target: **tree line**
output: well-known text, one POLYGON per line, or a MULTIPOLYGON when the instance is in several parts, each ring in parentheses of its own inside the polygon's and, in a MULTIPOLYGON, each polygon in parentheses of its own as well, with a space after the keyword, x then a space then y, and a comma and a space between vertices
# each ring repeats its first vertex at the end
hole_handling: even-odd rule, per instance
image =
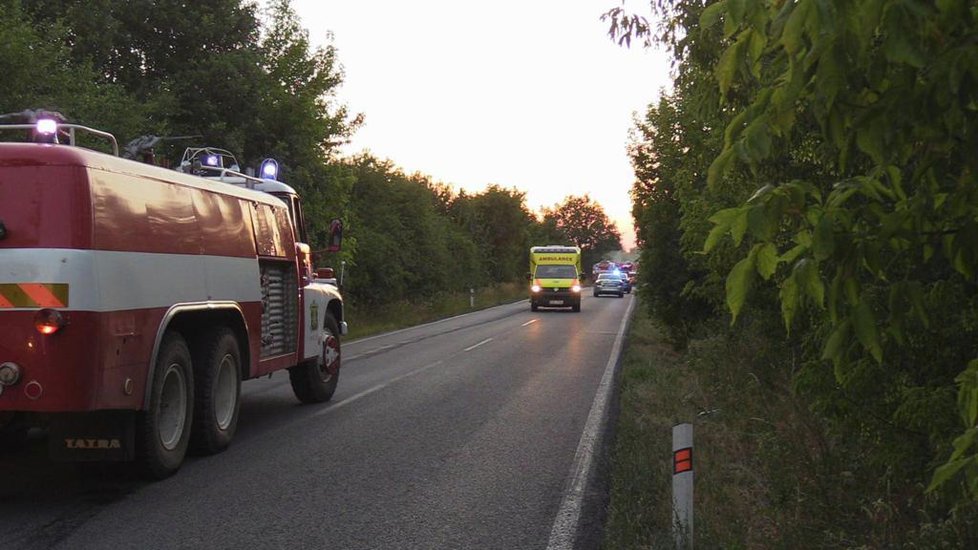
POLYGON ((339 156, 339 147, 353 137, 364 116, 351 113, 335 97, 345 75, 334 46, 313 47, 289 0, 274 0, 264 9, 242 0, 215 0, 192 5, 176 0, 0 0, 0 70, 6 79, 0 90, 0 113, 40 108, 61 112, 74 122, 112 132, 123 142, 141 135, 197 137, 161 142, 155 154, 166 163, 177 163, 184 147, 206 145, 232 150, 245 167, 270 156, 280 162, 282 179, 302 194, 312 249, 326 249, 330 218, 344 221, 344 251, 315 257, 318 265, 346 263, 346 293, 351 303, 373 305, 525 279, 530 245, 557 243, 581 245, 589 259, 620 249, 620 235, 599 205, 586 196, 571 196, 539 213, 530 212, 524 192, 495 185, 475 194, 457 190, 422 174, 406 174, 392 162, 365 153, 351 158, 339 156))
POLYGON ((760 342, 757 353, 716 370, 732 377, 757 377, 781 369, 792 382, 788 393, 814 415, 811 423, 784 428, 811 436, 805 464, 824 480, 811 487, 796 479, 793 489, 809 501, 810 517, 832 517, 833 525, 806 525, 815 534, 855 547, 877 528, 927 540, 927 532, 978 533, 974 503, 978 496, 978 88, 978 8, 969 0, 862 0, 856 1, 652 0, 653 19, 615 7, 605 14, 612 36, 622 44, 657 44, 674 54, 673 86, 636 121, 630 152, 636 176, 631 197, 642 257, 646 312, 661 322, 678 348, 697 344, 707 335, 760 342))

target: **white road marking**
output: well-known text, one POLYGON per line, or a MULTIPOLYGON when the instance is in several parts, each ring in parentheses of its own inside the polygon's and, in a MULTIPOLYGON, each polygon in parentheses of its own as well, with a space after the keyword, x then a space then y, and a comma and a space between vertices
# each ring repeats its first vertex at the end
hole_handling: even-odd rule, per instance
POLYGON ((538 319, 533 319, 521 325, 521 327, 525 327, 538 321, 538 319))
POLYGON ((394 383, 404 379, 421 373, 443 363, 444 361, 440 360, 396 377, 358 393, 334 404, 313 415, 314 416, 321 416, 336 410, 352 403, 360 399, 378 391, 394 383))
MULTIPOLYGON (((380 338, 397 334, 416 329, 430 326, 454 320, 487 310, 479 310, 458 315, 419 325, 409 327, 367 337, 360 338, 352 340, 345 344, 346 346, 358 344, 380 338)), ((519 303, 528 302, 526 298, 494 307, 499 307, 512 306, 519 303)))
POLYGON ((547 550, 573 550, 582 510, 586 486, 594 463, 594 455, 599 436, 603 432, 609 408, 608 406, 613 388, 614 376, 622 346, 624 333, 635 302, 631 300, 621 323, 608 361, 593 402, 578 446, 570 473, 571 480, 566 489, 552 528, 547 550))
POLYGON ((396 345, 392 344, 390 345, 380 346, 380 347, 369 350, 363 353, 348 357, 344 357, 347 361, 351 361, 362 357, 378 353, 394 347, 396 345))
POLYGON ((470 351, 476 348, 493 340, 493 338, 488 338, 484 340, 467 348, 464 349, 465 353, 466 352, 470 351))

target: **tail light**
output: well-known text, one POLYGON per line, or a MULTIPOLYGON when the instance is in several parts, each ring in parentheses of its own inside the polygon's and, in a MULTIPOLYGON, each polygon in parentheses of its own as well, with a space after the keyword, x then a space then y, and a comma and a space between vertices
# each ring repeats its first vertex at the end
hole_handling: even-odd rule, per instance
POLYGON ((34 326, 39 333, 45 335, 50 335, 55 333, 67 325, 67 318, 63 313, 57 310, 45 308, 40 310, 35 314, 34 321, 34 326))

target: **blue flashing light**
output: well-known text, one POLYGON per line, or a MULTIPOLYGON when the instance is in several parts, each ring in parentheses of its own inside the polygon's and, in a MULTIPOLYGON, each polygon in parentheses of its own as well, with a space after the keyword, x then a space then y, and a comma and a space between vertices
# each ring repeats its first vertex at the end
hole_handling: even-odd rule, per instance
POLYGON ((57 122, 52 119, 39 119, 36 123, 36 130, 38 134, 48 136, 55 135, 57 131, 57 122))
POLYGON ((219 159, 218 155, 206 155, 204 159, 204 164, 208 166, 215 167, 219 166, 219 159))
POLYGON ((269 158, 262 161, 260 169, 261 177, 265 179, 276 180, 279 169, 278 163, 273 159, 269 158))

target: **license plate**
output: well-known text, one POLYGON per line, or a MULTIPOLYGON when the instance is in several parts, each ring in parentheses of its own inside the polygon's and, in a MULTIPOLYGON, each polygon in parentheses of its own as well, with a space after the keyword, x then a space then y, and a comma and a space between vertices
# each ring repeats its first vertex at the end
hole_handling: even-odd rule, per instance
POLYGON ((551 305, 563 305, 565 301, 561 300, 550 300, 549 303, 551 305))

